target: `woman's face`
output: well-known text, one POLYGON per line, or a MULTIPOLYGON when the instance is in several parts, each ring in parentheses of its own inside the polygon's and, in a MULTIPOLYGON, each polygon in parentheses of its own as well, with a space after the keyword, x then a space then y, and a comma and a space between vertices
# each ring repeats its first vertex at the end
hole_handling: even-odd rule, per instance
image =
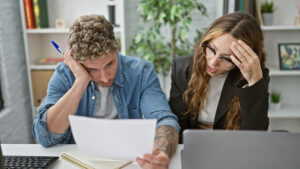
POLYGON ((222 75, 228 72, 232 69, 234 68, 234 66, 231 62, 230 55, 234 55, 230 48, 230 47, 233 41, 237 42, 237 39, 236 39, 231 35, 227 33, 216 38, 211 40, 206 46, 204 50, 207 61, 207 68, 206 70, 209 75, 213 77, 215 76, 222 75))

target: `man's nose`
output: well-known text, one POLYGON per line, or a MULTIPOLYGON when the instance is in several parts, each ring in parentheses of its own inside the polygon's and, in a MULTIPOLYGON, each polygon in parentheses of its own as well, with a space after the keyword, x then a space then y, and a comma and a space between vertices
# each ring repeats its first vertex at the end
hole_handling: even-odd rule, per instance
POLYGON ((109 82, 109 78, 108 74, 107 74, 103 71, 102 70, 99 74, 100 78, 99 76, 100 80, 101 81, 105 83, 109 82))

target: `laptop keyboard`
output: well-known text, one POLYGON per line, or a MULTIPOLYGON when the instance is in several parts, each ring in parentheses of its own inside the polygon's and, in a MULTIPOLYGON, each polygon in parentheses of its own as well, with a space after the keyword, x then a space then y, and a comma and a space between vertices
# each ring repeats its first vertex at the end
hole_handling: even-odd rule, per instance
POLYGON ((50 167, 58 158, 59 157, 47 156, 5 156, 3 157, 4 167, 6 169, 46 169, 50 167))

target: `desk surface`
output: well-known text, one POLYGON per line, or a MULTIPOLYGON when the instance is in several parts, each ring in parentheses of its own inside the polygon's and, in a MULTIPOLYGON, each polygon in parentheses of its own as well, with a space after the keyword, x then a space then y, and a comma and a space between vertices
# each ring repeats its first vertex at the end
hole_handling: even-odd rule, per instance
MULTIPOLYGON (((5 155, 18 155, 31 156, 29 155, 38 156, 60 156, 61 153, 72 149, 76 147, 76 145, 58 145, 48 148, 43 148, 41 145, 37 144, 1 144, 3 153, 5 155)), ((171 160, 170 164, 169 169, 181 169, 181 149, 184 147, 181 145, 179 145, 176 153, 171 160)), ((67 169, 75 168, 73 169, 79 168, 62 159, 59 159, 57 163, 52 167, 55 169, 64 169, 69 168, 67 169)), ((136 163, 133 163, 133 164, 124 168, 125 169, 137 169, 139 168, 136 163)))

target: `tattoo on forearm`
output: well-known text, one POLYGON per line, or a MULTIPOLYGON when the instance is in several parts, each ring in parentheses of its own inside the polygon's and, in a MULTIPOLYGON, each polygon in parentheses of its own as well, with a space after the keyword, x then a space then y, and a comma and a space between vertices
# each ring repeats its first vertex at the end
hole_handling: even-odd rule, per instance
POLYGON ((253 76, 253 72, 252 67, 248 70, 248 74, 249 80, 251 80, 253 76))
POLYGON ((156 131, 155 140, 154 145, 155 143, 155 147, 164 152, 171 158, 172 156, 176 151, 176 150, 178 143, 178 134, 177 130, 173 127, 169 126, 160 126, 156 131))

